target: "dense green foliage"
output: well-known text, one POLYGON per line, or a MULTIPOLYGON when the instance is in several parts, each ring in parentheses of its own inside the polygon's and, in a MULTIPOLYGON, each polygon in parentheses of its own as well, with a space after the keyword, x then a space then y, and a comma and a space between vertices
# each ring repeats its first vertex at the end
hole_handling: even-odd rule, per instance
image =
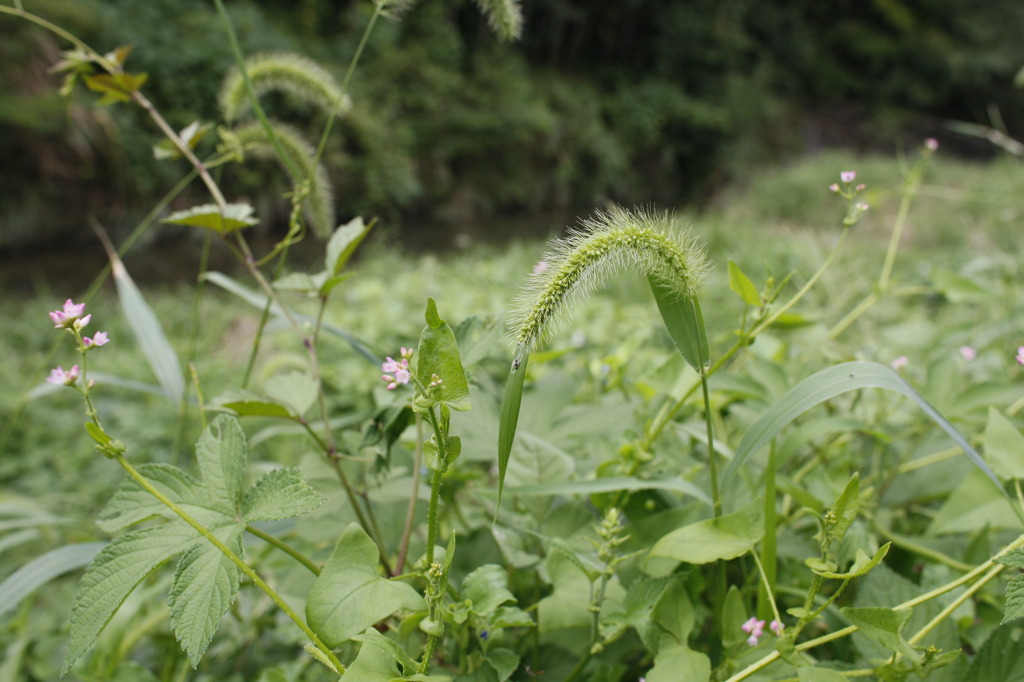
MULTIPOLYGON (((1019 38, 1024 31, 1024 6, 1009 0, 979 4, 961 0, 893 1, 873 3, 655 2, 536 1, 524 3, 526 30, 520 43, 504 44, 486 30, 486 21, 470 2, 422 0, 379 27, 349 88, 355 108, 339 125, 326 153, 340 217, 366 213, 465 220, 494 213, 594 204, 602 200, 675 204, 704 197, 754 164, 835 145, 891 149, 902 141, 940 132, 946 119, 996 125, 1000 115, 1012 133, 1021 129, 1024 94, 1010 83, 1024 61, 1019 38)), ((0 17, 0 159, 0 248, 82 233, 79 216, 93 214, 116 232, 127 228, 174 182, 171 167, 147 163, 158 133, 136 111, 88 107, 86 95, 70 106, 56 96, 48 69, 58 58, 55 39, 8 17, 0 17)), ((197 118, 220 124, 214 96, 232 61, 211 4, 202 0, 36 0, 31 6, 103 51, 134 43, 130 67, 151 75, 144 91, 178 129, 197 118)), ((340 79, 371 11, 367 3, 306 0, 300 3, 235 1, 230 6, 246 53, 295 50, 317 59, 340 79)), ((224 179, 231 192, 252 195, 267 226, 284 223, 275 196, 287 190, 267 164, 224 179)), ((309 127, 308 110, 279 99, 271 111, 309 127)))
MULTIPOLYGON (((493 623, 500 599, 537 604, 544 633, 535 641, 530 628, 507 628, 501 646, 533 651, 526 664, 561 680, 585 648, 587 583, 568 558, 574 553, 589 567, 590 525, 607 506, 624 501, 630 539, 623 551, 641 550, 664 532, 699 518, 704 505, 685 494, 656 489, 581 495, 589 482, 631 471, 638 478, 691 480, 706 491, 699 399, 687 399, 660 438, 637 451, 641 429, 692 377, 660 326, 645 283, 633 277, 616 279, 600 290, 548 344, 551 353, 532 360, 522 423, 532 437, 514 451, 503 509, 492 526, 496 403, 510 354, 481 314, 505 315, 515 290, 543 248, 534 242, 439 257, 401 258, 385 240, 370 238, 369 251, 325 321, 366 338, 381 356, 416 338, 426 295, 437 298, 458 333, 475 404, 452 422, 463 437, 463 454, 447 476, 443 525, 459 535, 452 581, 477 607, 467 623, 493 623), (562 485, 543 496, 525 494, 530 486, 562 485)), ((690 217, 699 236, 706 236, 713 268, 702 294, 715 357, 728 345, 744 303, 729 288, 729 258, 756 280, 795 273, 789 292, 803 284, 834 242, 842 206, 823 186, 839 168, 856 168, 873 205, 825 275, 785 325, 761 336, 730 370, 711 379, 721 447, 734 449, 753 422, 798 380, 840 360, 909 358, 903 376, 983 451, 1001 476, 1019 475, 1011 447, 1020 424, 1022 370, 1011 357, 1020 340, 1020 262, 1003 254, 1020 252, 1020 165, 978 166, 946 161, 939 155, 916 203, 895 277, 902 294, 884 298, 836 340, 826 334, 872 287, 865 274, 878 271, 899 202, 897 165, 891 159, 832 156, 756 176, 749 190, 731 192, 726 207, 690 217), (957 350, 967 344, 978 351, 969 363, 957 350)), ((883 566, 853 584, 816 625, 830 632, 865 614, 847 609, 896 604, 947 581, 1015 535, 1015 516, 972 476, 967 460, 904 397, 866 391, 829 400, 782 433, 778 442, 779 606, 798 607, 817 528, 804 508, 826 510, 854 471, 860 472, 860 510, 836 556, 842 562, 895 538, 883 566)), ((0 300, 9 329, 0 339, 4 353, 24 360, 3 365, 3 451, 4 577, 28 559, 63 543, 103 540, 106 536, 88 521, 120 485, 117 471, 81 434, 80 403, 71 391, 38 392, 23 406, 17 391, 35 384, 54 359, 54 332, 45 314, 60 297, 47 292, 38 298, 0 300)), ((327 391, 343 448, 381 466, 364 474, 382 524, 395 528, 401 517, 415 437, 410 431, 391 445, 376 429, 381 411, 396 404, 379 381, 379 369, 338 339, 327 336, 321 346, 327 391)), ((176 410, 161 396, 105 376, 152 384, 146 362, 112 296, 102 295, 89 304, 116 343, 94 357, 100 411, 140 461, 174 463, 190 471, 190 448, 174 441, 176 410)), ((245 584, 194 675, 201 680, 327 679, 296 647, 289 627, 245 584)), ((174 679, 189 668, 159 603, 174 571, 168 568, 142 584, 140 598, 127 602, 70 678, 151 679, 174 679)), ((710 615, 705 573, 692 566, 659 608, 642 600, 640 567, 628 561, 615 571, 601 633, 621 636, 595 657, 594 670, 611 669, 611 679, 655 678, 631 620, 649 612, 662 624, 669 606, 700 624, 710 615), (628 612, 613 616, 625 593, 628 612)), ((310 517, 270 526, 318 561, 326 560, 351 514, 327 468, 275 419, 246 418, 254 473, 298 463, 328 503, 310 517)), ((60 579, 32 596, 2 622, 6 668, 39 680, 53 680, 62 658, 72 579, 60 579)), ((996 580, 969 601, 928 642, 947 650, 963 645, 977 653, 929 675, 928 680, 990 680, 1020 664, 987 639, 1002 616, 1003 586, 996 580)), ((206 399, 235 383, 259 313, 211 290, 203 299, 196 367, 206 399)), ((727 635, 737 666, 746 665, 775 646, 748 648, 738 627, 753 611, 759 575, 749 556, 730 563, 727 635)), ((267 337, 253 385, 261 393, 304 361, 288 331, 267 337)), ((310 575, 258 542, 248 542, 249 559, 296 599, 309 588, 310 575)), ((188 289, 144 291, 167 330, 189 325, 188 289)), ((857 638, 815 651, 815 660, 830 667, 881 656, 877 643, 857 638)), ((766 465, 763 451, 726 491, 726 511, 737 510, 766 465)), ((711 631, 698 627, 687 637, 696 652, 716 657, 711 631)), ((939 610, 931 605, 914 614, 903 635, 908 636, 939 610)), ((358 557, 364 542, 345 531, 342 556, 358 557)), ((482 639, 466 642, 467 663, 481 660, 482 639)), ((182 431, 197 433, 198 417, 192 409, 182 431)), ((178 353, 188 354, 187 337, 173 336, 178 353)), ((524 666, 511 679, 530 678, 524 666)), ((1013 637, 1008 625, 995 638, 1013 637)))

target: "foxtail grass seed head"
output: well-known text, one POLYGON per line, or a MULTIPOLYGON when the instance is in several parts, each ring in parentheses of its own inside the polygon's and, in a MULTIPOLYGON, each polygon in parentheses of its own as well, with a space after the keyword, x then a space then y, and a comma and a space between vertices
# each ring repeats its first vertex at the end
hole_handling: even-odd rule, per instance
POLYGON ((643 209, 626 210, 620 207, 614 207, 582 221, 580 229, 571 231, 567 237, 552 240, 551 251, 540 260, 546 267, 536 267, 523 286, 510 320, 510 335, 518 357, 538 345, 596 285, 628 266, 632 267, 668 286, 683 298, 694 296, 707 269, 707 264, 703 251, 670 212, 658 213, 643 209))

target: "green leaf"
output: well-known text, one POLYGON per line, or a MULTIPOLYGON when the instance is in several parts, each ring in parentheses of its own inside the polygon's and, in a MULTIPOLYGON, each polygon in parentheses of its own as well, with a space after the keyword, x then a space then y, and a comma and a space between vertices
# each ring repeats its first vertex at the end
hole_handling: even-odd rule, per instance
POLYGON ((139 582, 155 568, 173 556, 182 552, 195 542, 196 532, 183 522, 139 529, 116 537, 92 561, 77 587, 71 613, 67 652, 61 674, 66 674, 74 663, 89 647, 116 611, 139 582))
POLYGON ((58 576, 80 568, 90 563, 94 558, 107 544, 105 541, 91 543, 76 543, 57 548, 38 556, 19 568, 0 582, 0 616, 13 609, 36 590, 58 576))
POLYGON ((893 370, 875 362, 855 361, 841 364, 821 371, 802 381, 792 388, 761 417, 746 433, 728 466, 723 477, 722 489, 726 489, 727 483, 755 452, 765 445, 792 421, 812 407, 848 391, 865 388, 881 388, 899 393, 913 400, 924 413, 950 436, 964 451, 970 461, 998 486, 998 479, 981 457, 959 432, 893 370))
POLYGON ((683 680, 687 682, 706 682, 710 680, 711 672, 710 659, 704 654, 689 649, 685 642, 681 643, 674 641, 670 636, 664 636, 654 659, 654 666, 644 677, 649 682, 679 682, 683 680))
POLYGON ((196 454, 203 489, 210 494, 204 502, 209 509, 223 513, 233 519, 240 509, 243 480, 247 458, 247 450, 245 436, 236 418, 225 415, 218 415, 207 427, 200 436, 196 446, 196 454))
POLYGON ((368 628, 365 632, 350 638, 354 641, 362 642, 364 646, 378 649, 386 655, 390 657, 403 668, 404 672, 408 675, 416 671, 418 667, 414 659, 395 641, 387 637, 374 628, 368 628))
POLYGON ((359 636, 363 643, 355 660, 348 667, 343 677, 346 682, 391 682, 402 679, 395 653, 392 649, 381 642, 385 637, 372 628, 368 628, 366 632, 359 636), (376 636, 369 633, 375 632, 376 636))
POLYGON ((516 431, 522 400, 523 388, 529 356, 528 352, 522 350, 513 361, 503 394, 500 408, 498 446, 498 465, 499 469, 497 511, 500 507, 504 483, 516 431))
POLYGON ((681 562, 700 564, 737 557, 751 550, 763 536, 764 528, 762 520, 763 506, 760 500, 755 499, 737 511, 720 517, 703 520, 680 528, 662 537, 651 548, 648 558, 655 557, 666 558, 681 562))
POLYGON ((963 682, 1024 682, 1024 647, 1020 646, 1024 626, 1018 623, 1007 623, 997 627, 988 638, 977 653, 963 682))
MULTIPOLYGON (((171 625, 180 644, 187 654, 193 667, 197 667, 224 615, 236 596, 242 575, 240 569, 224 554, 208 542, 200 542, 193 545, 179 561, 168 597, 171 625)), ((244 524, 234 524, 218 529, 216 535, 240 557, 242 552, 241 535, 244 524)))
POLYGON ((325 268, 333 276, 339 275, 356 249, 364 239, 372 228, 375 222, 366 225, 361 217, 356 217, 346 224, 337 228, 329 239, 326 249, 325 268))
POLYGON ((730 289, 736 293, 747 304, 753 306, 758 306, 762 305, 760 295, 756 287, 750 279, 731 258, 728 262, 728 272, 730 289))
POLYGON ((1024 437, 1009 419, 993 407, 989 407, 987 423, 985 433, 985 451, 988 461, 997 475, 1004 479, 1024 479, 1024 437))
POLYGON ((184 378, 178 358, 163 330, 159 320, 152 310, 117 256, 113 251, 107 251, 109 257, 121 307, 137 342, 168 400, 175 405, 180 404, 185 390, 184 378))
POLYGON ((255 399, 251 400, 237 400, 221 403, 222 406, 233 411, 239 416, 254 416, 291 419, 296 420, 297 416, 293 412, 283 405, 276 403, 255 399))
MULTIPOLYGON (((468 384, 460 358, 457 344, 453 332, 447 323, 439 317, 434 300, 429 297, 425 315, 427 324, 421 332, 417 353, 416 370, 417 380, 426 388, 433 380, 434 373, 443 381, 426 399, 431 404, 447 404, 453 409, 462 411, 469 410, 471 406, 468 384)), ((417 401, 425 400, 421 395, 417 401)))
POLYGON ((864 575, 880 563, 887 553, 892 543, 886 543, 877 550, 873 557, 869 557, 861 550, 857 550, 856 557, 853 563, 847 571, 843 573, 839 573, 832 570, 819 570, 812 567, 813 571, 820 576, 833 579, 850 579, 859 577, 864 575))
POLYGON ((838 542, 842 540, 850 526, 856 518, 860 508, 859 473, 855 472, 851 477, 843 491, 834 504, 831 511, 834 517, 835 521, 827 531, 830 542, 838 542))
POLYGON ((226 204, 223 216, 217 204, 206 204, 173 213, 161 221, 165 223, 199 227, 212 230, 224 236, 240 229, 256 225, 260 222, 253 216, 254 210, 250 204, 226 204))
POLYGON ((246 493, 242 502, 242 516, 247 522, 280 520, 307 513, 318 508, 326 499, 305 482, 299 469, 295 467, 287 467, 272 471, 261 477, 246 493))
POLYGON ((319 385, 308 372, 295 371, 285 374, 279 374, 271 377, 264 384, 264 390, 270 398, 288 407, 298 416, 303 416, 317 400, 319 389, 319 385))
POLYGON ((1015 510, 1015 502, 1000 494, 1003 488, 994 486, 992 481, 985 477, 980 471, 971 470, 946 498, 927 530, 928 535, 975 532, 986 528, 999 529, 1019 529, 1021 522, 1015 510))
MULTIPOLYGON (((150 518, 158 516, 172 520, 179 518, 176 514, 131 478, 126 478, 119 489, 99 514, 96 524, 103 530, 113 533, 150 518)), ((172 499, 191 515, 202 517, 204 509, 200 504, 203 498, 200 482, 176 467, 161 463, 144 463, 135 468, 145 478, 159 491, 172 499)))
POLYGON ((463 582, 461 591, 462 597, 472 602, 472 611, 483 617, 489 616, 495 612, 500 605, 507 603, 515 603, 516 599, 508 587, 508 576, 506 571, 503 567, 493 564, 486 564, 481 566, 468 575, 463 582))
POLYGON ((333 648, 399 610, 417 611, 426 608, 423 599, 411 586, 401 582, 387 580, 379 575, 379 550, 363 529, 354 523, 347 527, 310 590, 307 600, 306 613, 308 623, 319 635, 326 645, 333 648))
POLYGON ((903 627, 909 620, 912 614, 910 609, 895 610, 890 608, 878 607, 843 607, 840 612, 865 635, 877 642, 890 651, 901 655, 913 662, 920 662, 923 654, 910 646, 900 633, 903 627))
POLYGON ((664 323, 677 349, 696 372, 702 373, 709 364, 710 354, 707 334, 699 300, 696 296, 682 298, 677 290, 661 282, 652 276, 647 276, 664 323))
MULTIPOLYGON (((1006 588, 1004 613, 1001 623, 1006 623, 1019 618, 1024 617, 1024 575, 1018 574, 1009 581, 1006 588)), ((0 589, 0 595, 4 591, 0 589)))
MULTIPOLYGON (((186 143, 190 149, 194 149, 198 143, 213 126, 209 123, 202 124, 197 119, 181 130, 178 134, 182 141, 186 143)), ((164 138, 153 147, 153 155, 155 160, 170 160, 177 159, 182 157, 182 153, 169 138, 164 138)))

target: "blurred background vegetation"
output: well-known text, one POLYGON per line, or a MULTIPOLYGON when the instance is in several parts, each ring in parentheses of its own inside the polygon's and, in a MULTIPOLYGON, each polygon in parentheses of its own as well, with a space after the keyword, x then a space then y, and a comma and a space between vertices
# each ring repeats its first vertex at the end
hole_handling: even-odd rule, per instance
MULTIPOLYGON (((335 187, 338 217, 380 215, 393 224, 438 220, 448 224, 556 210, 584 213, 606 201, 701 206, 731 184, 750 180, 750 170, 839 146, 859 152, 912 150, 926 135, 940 138, 945 152, 981 157, 994 151, 986 141, 949 132, 949 121, 967 121, 1019 133, 1024 127, 1024 90, 1012 84, 1024 61, 1024 4, 1017 0, 891 0, 816 2, 733 0, 524 0, 525 30, 521 43, 499 43, 470 0, 419 0, 396 19, 378 24, 350 88, 355 108, 336 128, 324 157, 335 187)), ((153 162, 151 148, 160 137, 143 113, 129 106, 99 107, 87 92, 66 101, 57 94, 58 78, 49 72, 65 45, 23 21, 0 16, 0 232, 0 252, 17 253, 55 244, 95 243, 85 219, 93 215, 116 235, 124 235, 185 172, 183 164, 153 162)), ((178 129, 197 119, 219 123, 215 94, 232 60, 222 26, 208 0, 25 0, 25 8, 66 27, 100 51, 134 44, 127 68, 150 74, 144 91, 178 129)), ((247 54, 294 50, 321 62, 341 79, 373 8, 367 0, 237 0, 227 3, 247 54)), ((288 205, 279 198, 290 187, 272 165, 250 165, 223 178, 230 194, 253 202, 268 231, 284 225, 288 205)), ((281 99, 268 103, 276 114, 318 131, 316 115, 281 99)), ((182 205, 205 200, 198 186, 182 205)))

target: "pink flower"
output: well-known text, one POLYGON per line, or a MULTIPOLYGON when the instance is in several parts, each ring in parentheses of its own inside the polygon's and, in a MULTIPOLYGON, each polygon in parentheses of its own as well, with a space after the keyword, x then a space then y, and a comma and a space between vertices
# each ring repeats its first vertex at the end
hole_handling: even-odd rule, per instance
POLYGON ((856 171, 844 171, 840 173, 841 180, 845 183, 851 183, 855 180, 856 176, 856 171))
POLYGON ((91 316, 88 315, 82 318, 85 307, 85 303, 76 304, 70 298, 65 301, 62 310, 53 311, 49 313, 56 329, 68 328, 74 325, 79 329, 87 324, 91 316))
POLYGON ((76 365, 66 372, 60 365, 52 370, 46 380, 48 382, 57 385, 62 385, 69 386, 75 383, 80 375, 80 368, 76 365))
POLYGON ((88 337, 83 337, 82 341, 85 348, 88 349, 93 347, 97 347, 105 345, 109 342, 109 338, 106 332, 99 331, 92 338, 88 337))
POLYGON ((750 635, 746 642, 751 646, 756 646, 760 637, 763 633, 765 621, 759 620, 755 617, 752 617, 741 626, 742 630, 750 635))
POLYGON ((1020 346, 1015 357, 1016 360, 1019 364, 1024 365, 1024 346, 1020 346))
POLYGON ((413 354, 413 350, 404 347, 400 348, 402 360, 398 361, 387 355, 385 362, 381 366, 382 371, 386 373, 382 377, 383 381, 388 382, 387 389, 394 390, 399 385, 407 384, 411 379, 411 374, 408 369, 409 365, 409 359, 413 354))
POLYGON ((909 362, 907 356, 900 356, 891 361, 891 367, 895 370, 899 370, 907 366, 909 362))
POLYGON ((770 630, 777 636, 781 636, 784 629, 784 625, 777 619, 773 619, 769 626, 770 630))
POLYGON ((964 346, 960 347, 959 352, 962 357, 965 361, 969 362, 975 359, 977 352, 973 347, 968 346, 964 346))
POLYGON ((926 149, 933 152, 937 150, 939 146, 938 141, 934 138, 928 138, 924 141, 924 145, 926 149))

